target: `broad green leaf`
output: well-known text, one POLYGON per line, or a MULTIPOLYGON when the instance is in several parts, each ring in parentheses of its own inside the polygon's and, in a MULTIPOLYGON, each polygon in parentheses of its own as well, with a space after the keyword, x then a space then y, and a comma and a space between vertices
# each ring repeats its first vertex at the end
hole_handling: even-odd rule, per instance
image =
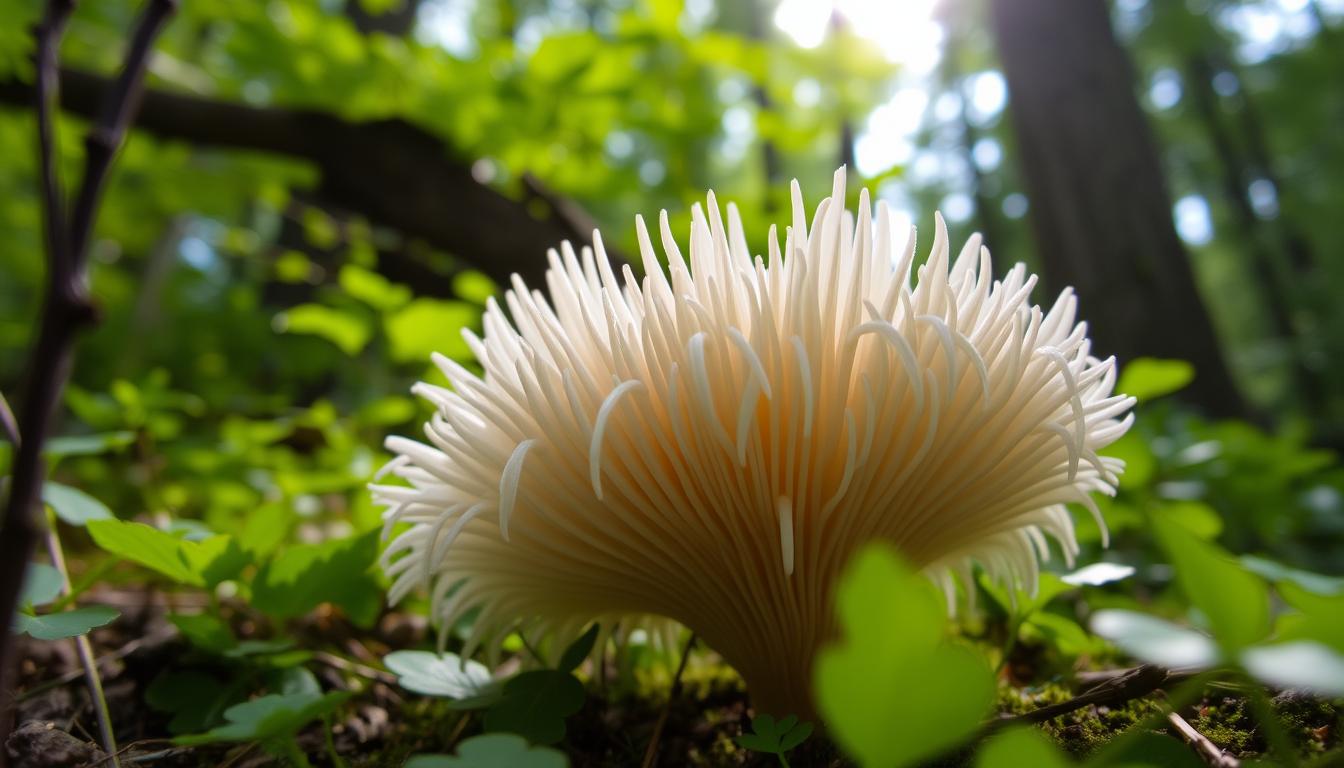
POLYGON ((128 430, 90 435, 54 437, 46 441, 43 448, 44 455, 51 459, 56 459, 74 456, 98 455, 129 445, 135 441, 135 433, 128 430))
POLYGON ((1310 592, 1322 595, 1335 595, 1344 594, 1344 578, 1300 570, 1256 555, 1241 555, 1240 562, 1248 570, 1272 582, 1290 582, 1310 592))
POLYGON ((809 722, 800 722, 796 716, 790 715, 778 720, 768 714, 760 714, 751 721, 752 732, 739 735, 735 740, 741 747, 762 753, 782 755, 803 743, 812 733, 815 727, 809 722))
POLYGON ((1299 612, 1282 615, 1278 623, 1277 637, 1281 640, 1303 640, 1319 642, 1333 648, 1336 652, 1344 654, 1344 595, 1322 595, 1302 587, 1293 582, 1281 582, 1277 588, 1284 601, 1299 612))
POLYGON ((1192 768, 1202 768, 1206 765, 1188 745, 1173 737, 1151 732, 1133 734, 1127 738, 1115 739, 1098 749, 1085 764, 1090 768, 1192 768))
POLYGON ((1224 649, 1233 652, 1263 639, 1270 632, 1270 607, 1268 586, 1261 578, 1249 572, 1234 558, 1215 544, 1203 540, 1178 523, 1165 518, 1159 513, 1152 516, 1153 530, 1176 571, 1176 581, 1190 603, 1206 616, 1215 639, 1224 649))
POLYGON ((843 636, 840 642, 821 649, 814 670, 817 704, 835 739, 848 753, 867 766, 910 766, 953 746, 972 735, 991 706, 996 685, 984 660, 963 647, 946 644, 944 603, 928 580, 915 572, 886 546, 874 545, 858 553, 847 566, 837 590, 838 617, 843 636))
POLYGON ((1176 522, 1191 533, 1200 538, 1209 541, 1216 539, 1223 531, 1223 519, 1210 505, 1196 501, 1165 502, 1157 508, 1155 514, 1176 522))
POLYGON ((57 640, 84 634, 94 628, 108 624, 120 615, 117 610, 104 606, 87 606, 71 610, 36 616, 24 613, 15 614, 14 631, 27 633, 38 640, 57 640))
POLYGON ((213 653, 220 654, 236 646, 237 642, 231 629, 224 621, 213 615, 203 613, 199 614, 170 614, 169 619, 194 647, 213 653))
POLYGON ((364 319, 348 312, 317 304, 309 303, 292 308, 277 317, 277 329, 287 333, 315 335, 331 342, 347 355, 354 356, 364 349, 372 333, 372 329, 364 319))
POLYGON ((1168 360, 1149 358, 1135 358, 1124 367, 1115 388, 1115 392, 1135 397, 1141 402, 1148 401, 1181 390, 1193 380, 1195 373, 1194 367, 1190 363, 1179 360, 1168 360))
POLYGON ((460 359, 471 353, 461 335, 461 329, 476 324, 480 312, 478 308, 466 303, 425 298, 415 300, 385 319, 385 331, 390 342, 391 357, 397 362, 427 362, 435 351, 451 358, 460 359))
POLYGON ((352 264, 346 264, 339 273, 339 284, 350 296, 382 312, 393 311, 410 301, 412 293, 408 287, 394 283, 377 273, 352 264))
POLYGON ((374 530, 358 535, 316 544, 291 547, 263 566, 253 583, 252 605, 275 618, 288 618, 301 615, 326 602, 340 606, 354 623, 368 627, 376 618, 382 604, 382 589, 371 570, 377 555, 379 531, 374 530))
POLYGON ((488 668, 474 660, 463 660, 450 652, 441 655, 426 651, 396 651, 385 656, 383 660, 386 667, 398 676, 399 685, 408 690, 427 695, 444 697, 450 700, 450 707, 456 709, 473 709, 488 706, 500 698, 502 685, 494 681, 488 668))
POLYGON ((60 597, 64 584, 64 580, 57 569, 47 564, 32 562, 28 567, 24 580, 23 591, 19 601, 19 605, 32 607, 48 604, 60 597))
POLYGON ((111 519, 90 521, 87 527, 94 541, 104 550, 152 569, 178 583, 200 587, 211 586, 236 575, 247 561, 246 556, 229 536, 219 535, 198 542, 187 541, 148 525, 111 519))
POLYGON ((1241 662, 1247 671, 1261 681, 1280 688, 1306 690, 1328 698, 1344 697, 1344 655, 1319 642, 1303 640, 1248 648, 1241 653, 1241 662))
POLYGON ((290 738, 309 722, 331 713, 351 696, 352 692, 333 692, 325 694, 308 693, 290 694, 271 694, 232 706, 223 713, 226 723, 205 733, 177 737, 174 742, 181 745, 189 746, 221 742, 248 741, 261 741, 280 738, 290 738))
POLYGON ((1022 768, 1026 766, 1033 768, 1066 768, 1072 764, 1071 760, 1057 748, 1051 740, 1038 730, 1024 727, 1014 727, 995 735, 980 748, 975 761, 976 768, 1022 768))
POLYGON ((43 487, 43 499, 52 509, 60 519, 72 526, 82 526, 91 520, 113 519, 114 515, 103 503, 78 489, 52 482, 46 482, 43 487))
POLYGON ((154 710, 173 714, 168 727, 173 734, 183 734, 208 728, 219 722, 225 709, 243 695, 237 684, 229 685, 217 678, 198 670, 188 669, 184 670, 170 669, 159 674, 145 690, 145 700, 154 710))
POLYGON ((569 762, 563 753, 547 747, 530 745, 523 737, 509 733, 490 733, 476 736, 465 740, 458 745, 457 755, 439 755, 425 754, 412 756, 404 768, 567 768, 569 762))
POLYGON ((569 645, 563 653, 557 668, 562 671, 573 672, 588 656, 592 650, 601 627, 598 623, 593 623, 586 632, 569 645))
POLYGON ((1216 664, 1220 657, 1217 645, 1206 635, 1147 614, 1126 610, 1108 609, 1095 612, 1090 619, 1091 631, 1108 640, 1133 657, 1166 667, 1207 667, 1216 664))
POLYGON ((505 682, 502 698, 486 711, 484 722, 486 731, 504 731, 519 734, 534 744, 550 744, 560 741, 566 733, 565 719, 581 709, 584 699, 584 687, 571 673, 552 669, 540 669, 521 673, 505 682))
POLYGON ((133 561, 154 570, 176 582, 196 586, 204 586, 204 578, 187 564, 182 549, 183 541, 167 533, 146 524, 116 520, 96 520, 90 522, 87 527, 95 543, 105 551, 133 561))
POLYGON ((454 294, 464 300, 481 306, 485 306, 487 300, 497 292, 497 286, 489 277, 479 271, 471 270, 465 270, 454 276, 452 284, 454 294))

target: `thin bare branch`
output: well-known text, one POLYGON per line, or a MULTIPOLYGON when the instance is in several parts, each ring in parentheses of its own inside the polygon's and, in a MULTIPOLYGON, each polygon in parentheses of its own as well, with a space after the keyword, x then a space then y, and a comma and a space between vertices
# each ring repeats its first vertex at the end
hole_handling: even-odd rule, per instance
POLYGON ((650 738, 648 746, 642 762, 642 768, 653 768, 657 763, 659 744, 668 719, 672 705, 681 692, 681 681, 692 649, 697 638, 693 632, 685 644, 679 664, 674 676, 668 698, 661 711, 650 738))
POLYGON ((1167 714, 1167 720, 1186 742, 1193 746, 1205 761, 1216 768, 1238 768, 1241 764, 1239 760, 1226 753, 1196 729, 1177 712, 1173 711, 1167 714))

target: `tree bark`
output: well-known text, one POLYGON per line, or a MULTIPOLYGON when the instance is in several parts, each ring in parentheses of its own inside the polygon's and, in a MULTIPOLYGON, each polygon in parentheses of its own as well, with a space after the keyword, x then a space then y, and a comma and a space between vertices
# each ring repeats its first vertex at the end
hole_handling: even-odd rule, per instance
POLYGON ((1032 201, 1031 220, 1051 289, 1074 285, 1099 355, 1113 354, 1122 362, 1143 356, 1185 359, 1195 365, 1198 375, 1185 395, 1215 417, 1244 415, 1245 406, 1229 374, 1213 328, 1194 281, 1187 253, 1175 231, 1169 198, 1153 138, 1136 97, 1130 63, 1114 37, 1104 0, 995 0, 991 5, 992 26, 1011 97, 1011 108, 1026 187, 1032 201))

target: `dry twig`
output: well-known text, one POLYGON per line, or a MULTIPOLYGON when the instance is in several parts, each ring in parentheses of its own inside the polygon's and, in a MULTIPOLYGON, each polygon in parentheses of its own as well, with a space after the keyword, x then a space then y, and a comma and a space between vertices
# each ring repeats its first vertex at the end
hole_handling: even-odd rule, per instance
POLYGON ((668 698, 661 711, 650 738, 649 744, 642 762, 642 768, 653 768, 657 761, 659 743, 674 701, 681 692, 681 680, 692 649, 696 640, 696 636, 693 632, 686 642, 680 662, 674 676, 668 698))
POLYGON ((1241 765, 1238 759, 1227 754, 1196 729, 1177 712, 1173 711, 1167 714, 1168 721, 1187 743, 1193 746, 1204 760, 1216 768, 1237 768, 1241 765))

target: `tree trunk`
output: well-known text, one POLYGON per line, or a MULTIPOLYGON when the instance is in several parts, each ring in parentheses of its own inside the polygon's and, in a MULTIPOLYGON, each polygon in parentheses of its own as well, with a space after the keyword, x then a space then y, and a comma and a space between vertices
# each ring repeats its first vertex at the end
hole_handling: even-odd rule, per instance
POLYGON ((1230 377, 1209 318, 1195 285, 1187 254, 1174 228, 1170 201, 1151 132, 1135 96, 1130 63, 1114 37, 1104 0, 995 0, 991 4, 992 26, 1009 90, 1024 179, 1031 201, 1031 218, 1048 281, 1053 291, 1070 284, 1076 288, 1099 355, 1114 354, 1123 363, 1141 356, 1185 359, 1195 365, 1198 374, 1186 395, 1214 416, 1243 415, 1245 406, 1230 377))

